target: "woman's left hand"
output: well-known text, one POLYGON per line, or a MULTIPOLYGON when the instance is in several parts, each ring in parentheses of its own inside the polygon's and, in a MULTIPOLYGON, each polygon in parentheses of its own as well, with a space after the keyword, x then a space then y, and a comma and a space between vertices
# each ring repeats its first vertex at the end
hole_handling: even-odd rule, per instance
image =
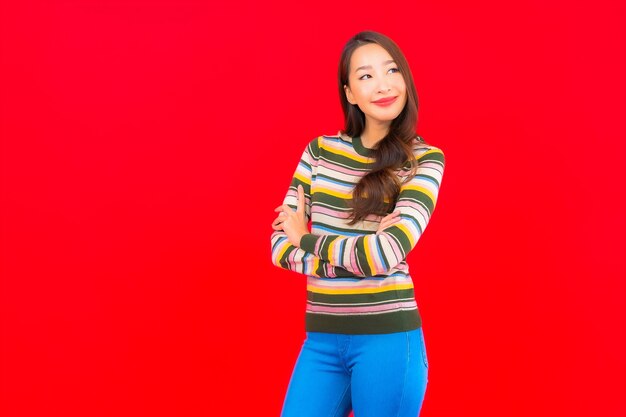
POLYGON ((299 248, 302 236, 309 233, 306 217, 305 208, 305 200, 304 191, 301 185, 298 185, 298 192, 297 209, 295 212, 289 205, 284 204, 276 208, 275 211, 280 213, 278 217, 273 221, 272 226, 274 230, 281 230, 285 232, 291 244, 299 248))

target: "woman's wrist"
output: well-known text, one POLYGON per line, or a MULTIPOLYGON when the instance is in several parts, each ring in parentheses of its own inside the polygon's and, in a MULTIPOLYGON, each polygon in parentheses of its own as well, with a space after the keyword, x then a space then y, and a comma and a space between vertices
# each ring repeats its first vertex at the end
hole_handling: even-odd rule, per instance
POLYGON ((303 231, 299 233, 298 234, 296 238, 296 242, 294 242, 294 246, 301 248, 301 245, 302 239, 305 235, 309 233, 308 231, 305 232, 303 231))

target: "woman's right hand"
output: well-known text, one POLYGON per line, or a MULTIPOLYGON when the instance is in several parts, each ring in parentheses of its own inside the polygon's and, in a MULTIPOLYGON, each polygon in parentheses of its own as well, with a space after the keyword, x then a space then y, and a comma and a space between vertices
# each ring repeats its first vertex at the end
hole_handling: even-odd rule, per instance
POLYGON ((376 234, 380 234, 385 229, 396 223, 402 219, 399 215, 401 213, 397 210, 382 218, 378 228, 376 232, 376 234))

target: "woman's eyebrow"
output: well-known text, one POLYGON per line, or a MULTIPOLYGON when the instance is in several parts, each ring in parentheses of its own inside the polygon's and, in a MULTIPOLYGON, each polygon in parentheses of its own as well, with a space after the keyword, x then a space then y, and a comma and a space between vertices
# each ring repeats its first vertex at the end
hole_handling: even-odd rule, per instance
MULTIPOLYGON (((364 69, 372 69, 372 66, 370 65, 364 65, 366 66, 361 66, 357 68, 356 68, 355 72, 364 69)), ((386 65, 391 63, 395 63, 396 62, 392 59, 383 62, 383 65, 386 65)))

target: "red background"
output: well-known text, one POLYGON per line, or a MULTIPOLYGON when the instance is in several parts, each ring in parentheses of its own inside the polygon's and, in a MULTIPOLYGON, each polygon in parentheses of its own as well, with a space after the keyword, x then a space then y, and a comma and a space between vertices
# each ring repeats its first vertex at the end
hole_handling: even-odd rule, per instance
POLYGON ((305 144, 320 134, 335 134, 343 125, 335 77, 341 47, 357 30, 372 29, 388 34, 404 50, 413 72, 420 101, 418 133, 445 152, 447 164, 437 207, 430 225, 410 257, 430 363, 429 381, 422 416, 626 416, 626 59, 624 1, 525 1, 511 5, 500 1, 318 2, 304 4, 232 1, 219 5, 187 0, 88 2, 90 1, 3 2, 0 11, 1 48, 1 320, 0 414, 4 416, 278 416, 292 369, 304 337, 305 277, 277 268, 270 263, 270 226, 305 144))

